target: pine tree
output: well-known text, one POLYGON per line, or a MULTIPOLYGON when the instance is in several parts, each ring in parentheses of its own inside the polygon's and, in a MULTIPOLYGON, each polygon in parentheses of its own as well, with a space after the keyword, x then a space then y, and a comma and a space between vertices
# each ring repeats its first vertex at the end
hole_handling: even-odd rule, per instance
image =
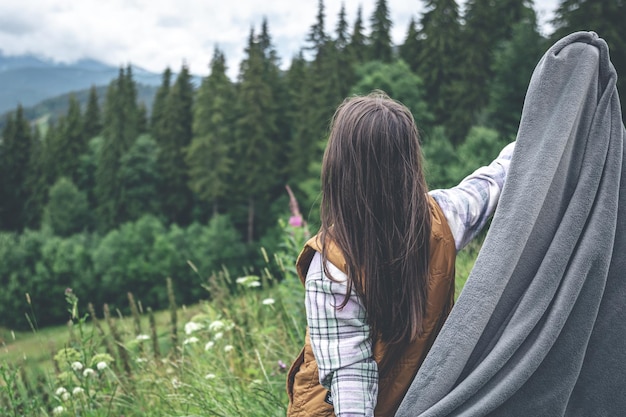
POLYGON ((459 49, 460 35, 460 27, 458 6, 455 0, 428 0, 425 5, 427 11, 421 17, 421 29, 419 33, 419 49, 414 51, 416 58, 416 72, 424 82, 425 97, 435 116, 435 124, 447 126, 450 122, 450 109, 454 107, 456 98, 450 91, 450 86, 460 78, 460 63, 458 58, 461 53, 459 49))
POLYGON ((103 136, 97 136, 90 139, 88 143, 86 152, 79 156, 79 178, 76 185, 80 190, 85 192, 88 200, 90 211, 95 212, 98 206, 98 201, 96 197, 97 188, 96 185, 96 176, 98 163, 102 147, 104 140, 103 136))
POLYGON ((175 82, 171 88, 165 102, 165 113, 163 117, 163 129, 155 138, 160 149, 159 153, 158 164, 162 179, 159 193, 161 197, 163 213, 168 220, 183 226, 191 221, 193 198, 188 185, 189 180, 187 167, 184 160, 184 148, 190 145, 192 138, 192 126, 193 116, 192 111, 194 90, 187 65, 183 64, 175 82))
MULTIPOLYGON (((259 43, 263 53, 264 61, 264 73, 263 77, 268 84, 271 90, 271 94, 274 99, 272 112, 278 115, 285 115, 289 110, 289 94, 283 71, 280 68, 280 59, 274 46, 270 35, 268 23, 265 17, 262 22, 259 38, 259 43)), ((287 149, 289 145, 291 134, 291 128, 288 118, 284 117, 277 117, 276 122, 277 135, 273 138, 277 146, 276 162, 279 169, 277 173, 280 178, 284 178, 287 171, 287 149)))
POLYGON ((143 101, 138 104, 138 115, 137 119, 138 129, 139 134, 148 133, 148 112, 146 104, 143 101))
POLYGON ((163 73, 161 85, 157 91, 153 103, 150 122, 150 130, 153 137, 160 143, 164 141, 163 137, 166 109, 166 101, 170 91, 172 74, 169 66, 163 73))
POLYGON ((159 204, 161 196, 157 192, 160 180, 160 173, 157 167, 158 146, 152 137, 146 134, 141 134, 127 152, 120 158, 120 170, 119 174, 124 204, 124 216, 121 220, 125 222, 138 220, 141 216, 146 214, 159 215, 159 204))
POLYGON ((417 73, 420 61, 419 59, 420 51, 420 41, 418 38, 419 35, 416 22, 414 18, 411 18, 408 27, 404 43, 399 48, 399 57, 408 64, 412 71, 417 73))
POLYGON ((245 198, 248 210, 247 217, 247 239, 250 243, 256 238, 255 223, 257 215, 257 207, 261 199, 266 196, 275 185, 278 174, 278 168, 276 162, 276 156, 279 151, 274 140, 279 132, 277 125, 278 114, 274 112, 275 107, 273 101, 272 88, 264 78, 266 62, 263 49, 251 29, 246 50, 246 56, 241 63, 239 77, 239 86, 236 104, 236 110, 238 117, 235 127, 235 135, 234 158, 237 162, 235 182, 239 184, 237 195, 245 198))
MULTIPOLYGON (((554 42, 571 33, 578 31, 593 31, 606 41, 610 49, 611 61, 615 67, 618 77, 617 84, 618 90, 622 93, 620 97, 622 110, 626 108, 626 83, 624 74, 626 74, 626 27, 624 23, 626 18, 626 1, 622 0, 561 0, 552 22, 556 29, 550 39, 554 42)), ((622 117, 626 120, 626 116, 622 117)))
POLYGON ((362 15, 362 9, 360 5, 357 10, 357 15, 355 20, 350 38, 350 43, 348 49, 352 57, 356 63, 364 63, 368 58, 368 49, 367 38, 364 33, 364 29, 362 15))
POLYGON ((337 26, 335 31, 336 37, 334 41, 336 61, 336 70, 338 81, 338 96, 345 97, 348 93, 356 78, 354 66, 356 62, 349 52, 349 41, 348 24, 346 17, 345 7, 343 3, 338 16, 337 26))
POLYGON ((96 174, 96 199, 98 203, 98 228, 104 232, 117 225, 125 217, 122 186, 119 175, 120 159, 130 148, 136 139, 139 133, 137 100, 135 83, 132 77, 132 71, 129 65, 125 70, 121 68, 117 79, 112 82, 108 87, 105 105, 103 129, 103 140, 98 159, 96 174))
POLYGON ((46 144, 45 148, 46 152, 44 168, 45 176, 49 186, 53 185, 59 177, 63 175, 65 168, 63 164, 59 164, 60 161, 67 157, 64 148, 65 144, 65 137, 67 121, 66 115, 62 115, 57 118, 56 123, 51 123, 48 128, 45 139, 46 144))
POLYGON ((87 143, 91 139, 101 134, 102 130, 102 121, 96 86, 91 86, 87 106, 83 117, 82 128, 82 136, 87 143))
POLYGON ((44 201, 47 201, 49 188, 55 181, 58 177, 58 170, 56 162, 58 155, 57 145, 59 141, 57 138, 64 129, 64 118, 62 115, 55 123, 51 122, 48 125, 42 141, 40 163, 42 172, 41 177, 44 183, 46 184, 44 201))
POLYGON ((38 126, 33 126, 32 145, 25 184, 26 189, 30 191, 24 207, 25 221, 25 227, 32 229, 37 229, 40 227, 44 206, 47 200, 49 186, 48 181, 43 170, 45 161, 46 154, 43 140, 38 126))
POLYGON ((459 80, 452 83, 450 87, 455 104, 449 115, 447 127, 449 136, 455 144, 465 139, 470 127, 478 121, 481 114, 485 109, 489 97, 487 83, 493 77, 492 68, 493 51, 496 49, 497 43, 511 39, 513 26, 531 12, 532 8, 527 0, 467 0, 464 17, 465 23, 459 43, 461 55, 459 80))
POLYGON ((321 159, 323 148, 318 144, 326 139, 329 122, 336 107, 344 98, 346 94, 342 89, 346 87, 340 80, 340 73, 338 67, 340 60, 336 45, 326 34, 324 25, 325 17, 323 3, 320 2, 316 22, 310 29, 306 49, 313 52, 313 61, 295 68, 305 73, 304 83, 298 87, 293 70, 290 76, 290 83, 291 99, 299 102, 297 113, 293 113, 293 123, 295 124, 290 152, 290 181, 295 182, 294 188, 301 179, 309 176, 307 170, 311 162, 321 159), (320 38, 326 41, 316 43, 320 38))
POLYGON ((393 57, 391 34, 392 23, 389 16, 389 11, 386 0, 377 0, 375 10, 370 20, 371 24, 371 29, 369 47, 369 56, 370 60, 378 60, 389 64, 392 61, 393 57))
POLYGON ((306 40, 307 44, 308 44, 306 49, 314 51, 314 53, 319 50, 322 46, 326 44, 329 38, 325 30, 325 8, 323 0, 318 0, 318 9, 316 17, 316 21, 311 27, 307 35, 306 40))
POLYGON ((20 104, 14 114, 8 115, 2 134, 2 140, 0 150, 0 179, 2 187, 0 191, 0 220, 3 230, 20 231, 26 226, 26 216, 24 208, 31 192, 26 188, 26 183, 33 144, 31 127, 25 117, 23 109, 20 104))
POLYGON ((288 158, 287 181, 293 187, 297 187, 301 180, 307 177, 307 172, 304 168, 310 164, 311 160, 316 153, 315 146, 316 141, 312 140, 310 120, 307 119, 311 111, 311 98, 306 83, 309 76, 309 67, 302 52, 292 59, 286 76, 289 95, 289 109, 286 114, 291 126, 291 140, 288 146, 288 158))
POLYGON ((235 87, 227 75, 226 57, 217 47, 214 52, 210 66, 210 75, 203 80, 198 90, 194 105, 193 138, 191 144, 186 151, 186 162, 189 169, 189 186, 197 194, 199 199, 212 204, 214 214, 218 213, 218 204, 227 196, 232 183, 233 161, 231 157, 231 149, 234 138, 234 115, 235 87))
POLYGON ((54 145, 55 163, 57 169, 56 176, 53 181, 60 177, 66 177, 74 183, 78 180, 78 156, 87 151, 87 140, 83 133, 83 116, 81 115, 80 106, 74 95, 70 95, 69 104, 67 115, 59 125, 62 126, 57 132, 54 145))
POLYGON ((514 139, 517 132, 528 84, 534 68, 541 57, 546 48, 546 40, 539 34, 535 15, 533 12, 528 18, 521 21, 514 26, 511 40, 502 43, 494 53, 493 68, 493 77, 489 84, 489 91, 490 97, 487 112, 488 126, 495 128, 503 138, 514 139))

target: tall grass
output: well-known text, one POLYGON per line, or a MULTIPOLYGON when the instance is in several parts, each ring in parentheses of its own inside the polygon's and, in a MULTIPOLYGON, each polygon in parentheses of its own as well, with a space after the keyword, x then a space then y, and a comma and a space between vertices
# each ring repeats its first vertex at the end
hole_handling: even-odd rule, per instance
MULTIPOLYGON (((42 330, 29 336, 39 347, 39 352, 29 351, 36 361, 15 352, 18 342, 6 339, 0 349, 0 416, 91 416, 95 417, 168 416, 284 416, 288 400, 285 389, 287 368, 302 346, 306 324, 302 286, 295 272, 295 259, 307 236, 304 228, 286 225, 283 250, 271 256, 261 249, 267 268, 258 276, 231 277, 225 271, 210 277, 205 284, 212 299, 189 307, 177 307, 174 302, 175 282, 169 281, 171 310, 153 313, 136 302, 132 294, 128 295, 132 316, 124 317, 103 307, 101 314, 91 305, 89 315, 78 311, 78 295, 67 290, 69 329, 42 330), (230 295, 226 289, 236 287, 235 295, 230 295), (53 350, 50 343, 58 344, 53 350)), ((457 281, 461 286, 480 245, 475 244, 460 254, 457 264, 457 281)))

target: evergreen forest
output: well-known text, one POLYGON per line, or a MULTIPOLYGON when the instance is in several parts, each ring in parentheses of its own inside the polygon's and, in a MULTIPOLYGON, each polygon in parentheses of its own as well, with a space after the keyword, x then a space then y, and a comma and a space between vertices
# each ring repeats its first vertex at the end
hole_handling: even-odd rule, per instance
MULTIPOLYGON (((156 311, 170 305, 165 280, 171 277, 179 306, 218 297, 219 291, 206 284, 209 277, 222 277, 226 290, 237 292, 236 277, 261 275, 266 266, 260 248, 271 254, 280 249, 286 222, 303 222, 313 234, 318 224, 320 167, 329 125, 335 108, 348 96, 381 90, 411 108, 420 131, 429 188, 451 187, 474 169, 491 161, 506 144, 514 140, 530 75, 541 56, 556 40, 577 30, 593 30, 607 41, 618 74, 626 74, 626 2, 622 0, 560 0, 549 35, 540 32, 532 0, 466 0, 462 9, 455 0, 421 0, 425 10, 410 21, 402 44, 392 44, 390 32, 393 25, 386 0, 377 0, 372 16, 348 16, 342 7, 335 27, 327 27, 324 1, 319 0, 315 22, 309 29, 299 53, 292 57, 279 57, 272 40, 270 22, 263 20, 250 30, 236 80, 229 79, 225 54, 216 47, 207 74, 196 86, 187 67, 165 70, 153 103, 141 102, 130 65, 122 68, 103 94, 94 86, 85 105, 70 95, 67 113, 47 124, 28 119, 20 106, 3 121, 0 150, 0 327, 27 329, 34 315, 40 327, 67 321, 66 290, 70 288, 82 301, 127 311, 129 292, 156 311), (282 60, 289 60, 288 69, 281 69, 282 60), (295 210, 291 191, 300 206, 295 210)), ((622 77, 617 88, 626 92, 622 77)), ((279 269, 270 273, 281 278, 279 269)))

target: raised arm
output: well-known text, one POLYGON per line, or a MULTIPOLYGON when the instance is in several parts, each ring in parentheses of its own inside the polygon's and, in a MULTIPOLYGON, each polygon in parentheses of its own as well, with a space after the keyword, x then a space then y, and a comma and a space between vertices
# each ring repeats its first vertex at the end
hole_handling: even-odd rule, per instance
POLYGON ((469 243, 483 228, 495 209, 505 182, 510 162, 515 146, 515 141, 505 147, 491 164, 481 167, 465 178, 454 188, 432 190, 429 194, 435 199, 443 211, 455 240, 456 248, 458 252, 469 243))

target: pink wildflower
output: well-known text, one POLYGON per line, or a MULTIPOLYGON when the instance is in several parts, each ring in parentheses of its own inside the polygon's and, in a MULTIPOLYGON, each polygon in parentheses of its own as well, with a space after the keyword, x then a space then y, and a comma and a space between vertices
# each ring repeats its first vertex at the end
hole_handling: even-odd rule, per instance
POLYGON ((301 216, 291 216, 289 219, 289 225, 293 227, 300 227, 303 225, 303 221, 301 216))

